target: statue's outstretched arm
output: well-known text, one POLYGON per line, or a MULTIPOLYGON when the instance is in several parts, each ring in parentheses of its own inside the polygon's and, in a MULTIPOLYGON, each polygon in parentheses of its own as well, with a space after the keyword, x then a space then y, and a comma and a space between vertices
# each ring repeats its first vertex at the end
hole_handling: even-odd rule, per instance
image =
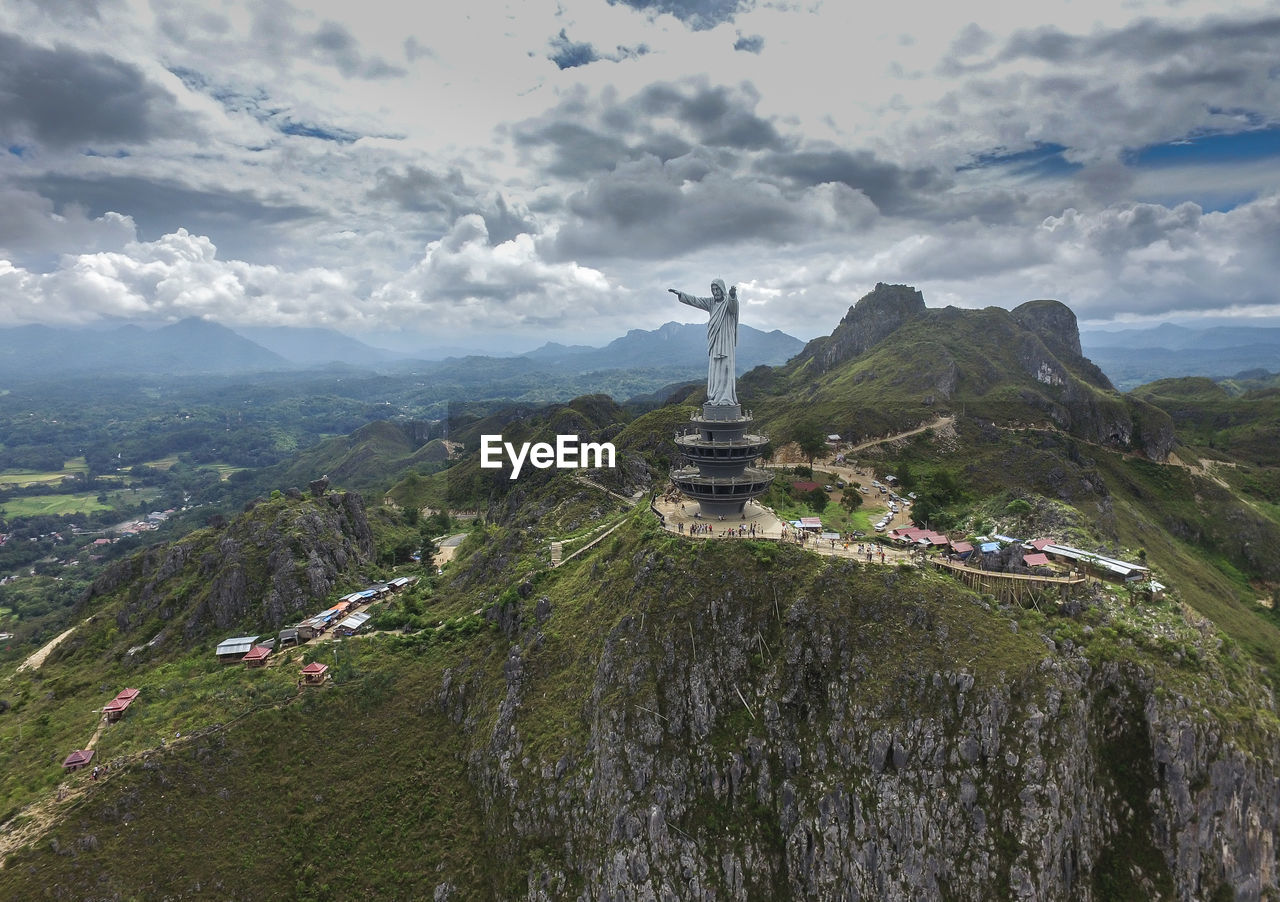
POLYGON ((673 288, 668 288, 669 292, 675 294, 680 302, 693 307, 707 311, 712 310, 713 299, 696 297, 673 288))

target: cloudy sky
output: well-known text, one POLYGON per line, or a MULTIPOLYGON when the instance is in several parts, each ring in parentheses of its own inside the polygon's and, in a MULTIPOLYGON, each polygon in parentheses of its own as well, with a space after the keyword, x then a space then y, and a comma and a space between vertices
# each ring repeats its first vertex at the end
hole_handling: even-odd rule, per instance
POLYGON ((195 315, 232 325, 322 325, 391 342, 394 331, 421 346, 529 348, 543 340, 593 341, 691 316, 664 292, 669 285, 703 293, 714 276, 739 283, 746 323, 808 337, 829 332, 851 303, 880 281, 915 284, 931 306, 1011 306, 1036 297, 1060 298, 1091 324, 1215 316, 1280 316, 1280 3, 1179 2, 881 3, 737 0, 583 0, 441 3, 250 0, 0 0, 0 325, 171 321, 195 315))

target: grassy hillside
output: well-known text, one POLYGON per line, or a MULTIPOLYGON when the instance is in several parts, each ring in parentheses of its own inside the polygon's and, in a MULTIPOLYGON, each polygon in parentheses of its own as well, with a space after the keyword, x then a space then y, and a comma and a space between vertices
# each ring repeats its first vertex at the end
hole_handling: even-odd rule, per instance
MULTIPOLYGON (((909 761, 879 775, 865 751, 834 758, 851 720, 905 738, 921 718, 939 718, 936 729, 963 730, 954 706, 999 704, 1023 712, 1050 705, 1058 669, 1121 667, 1174 693, 1191 692, 1213 711, 1199 714, 1247 748, 1268 748, 1280 730, 1263 709, 1252 670, 1167 604, 1137 610, 1102 602, 1081 619, 1045 617, 1032 609, 998 609, 941 575, 822 560, 797 548, 752 542, 691 542, 661 532, 642 508, 618 532, 583 557, 537 578, 532 593, 513 593, 490 608, 491 628, 449 639, 372 637, 344 642, 338 686, 294 695, 279 674, 185 666, 183 695, 213 699, 231 713, 234 696, 254 689, 264 708, 163 750, 153 747, 71 801, 47 840, 8 859, 0 885, 13 898, 77 898, 90 886, 100 896, 259 899, 429 898, 446 882, 460 898, 524 898, 544 883, 553 898, 584 893, 594 868, 626 839, 628 818, 665 796, 662 835, 684 844, 696 868, 751 848, 755 865, 744 873, 751 898, 792 896, 804 872, 788 860, 787 793, 812 804, 840 785, 888 824, 898 815, 876 786, 914 786, 913 767, 928 766, 958 799, 957 770, 909 744, 909 761), (745 765, 760 781, 760 793, 728 794, 711 777, 745 765), (614 797, 615 770, 636 798, 614 797), (784 764, 790 754, 803 756, 805 769, 784 764), (970 682, 956 695, 956 670, 970 682), (588 785, 606 795, 589 801, 588 785)), ((1156 786, 1140 753, 1099 759, 1097 779, 1137 806, 1117 823, 1138 825, 1091 879, 1120 895, 1173 885, 1150 834, 1144 785, 1156 786)), ((990 785, 975 775, 986 810, 1017 805, 1018 782, 990 785)), ((994 873, 1007 874, 1020 847, 981 842, 964 854, 990 854, 994 873)), ((496 538, 474 550, 472 567, 503 573, 493 562, 512 551, 496 538)), ((1003 897, 1009 887, 984 873, 961 897, 1003 897)), ((1010 751, 1026 739, 1021 719, 999 728, 1010 751)), ((180 691, 174 679, 148 689, 148 706, 180 691)), ((1098 725, 1077 725, 1108 744, 1105 716, 1098 725)), ((439 615, 465 603, 446 590, 439 615)), ((731 896, 731 873, 707 884, 731 896)), ((1081 764, 1065 754, 1054 770, 1081 764)))
POLYGON ((1236 392, 1228 385, 1203 378, 1161 380, 1135 389, 1133 394, 1166 411, 1172 418, 1181 440, 1187 445, 1206 450, 1212 457, 1255 467, 1277 467, 1277 450, 1280 446, 1280 388, 1273 387, 1236 392))
POLYGON ((305 489, 309 482, 327 474, 334 488, 368 492, 387 488, 403 470, 411 468, 418 472, 431 471, 443 467, 447 457, 438 441, 423 443, 416 441, 410 428, 402 424, 380 421, 365 426, 348 435, 327 439, 316 446, 300 453, 287 464, 267 470, 258 481, 271 488, 299 487, 305 489))
POLYGON ((928 431, 905 441, 869 449, 858 461, 882 474, 897 473, 924 499, 937 500, 932 525, 968 535, 1001 532, 1029 538, 1044 534, 1133 560, 1143 555, 1178 598, 1189 604, 1254 653, 1280 685, 1280 622, 1273 610, 1257 603, 1280 583, 1280 558, 1271 551, 1280 545, 1280 524, 1240 494, 1204 475, 1174 464, 1160 464, 1081 441, 1057 431, 1031 428, 1011 429, 959 419, 954 435, 938 436, 928 431), (1007 513, 1007 505, 1016 498, 1028 501, 1036 513, 1024 516, 1007 513))
MULTIPOLYGON (((420 692, 424 686, 439 687, 445 666, 456 663, 460 652, 444 646, 404 646, 390 639, 347 643, 345 671, 333 688, 296 690, 294 668, 249 674, 239 667, 191 677, 185 690, 170 684, 168 692, 201 695, 216 690, 223 723, 238 708, 232 687, 274 700, 222 729, 174 717, 191 734, 161 750, 154 745, 161 734, 151 734, 150 751, 119 756, 137 745, 119 740, 101 747, 98 760, 123 764, 64 813, 55 839, 42 845, 43 852, 14 857, 0 876, 6 898, 82 898, 87 888, 102 897, 260 899, 429 898, 442 882, 483 890, 493 857, 481 827, 479 806, 466 778, 461 732, 420 692)), ((161 701, 162 687, 151 687, 120 727, 127 732, 161 701)), ((492 642, 472 643, 466 652, 473 657, 492 642)))
POLYGON ((1051 350, 1041 338, 1003 309, 963 310, 949 308, 929 311, 906 322, 862 353, 823 370, 817 357, 800 357, 782 369, 753 371, 744 378, 739 394, 776 437, 793 435, 803 423, 816 422, 825 430, 860 440, 906 430, 946 412, 1006 424, 1048 424, 1091 441, 1161 457, 1167 452, 1168 417, 1143 401, 1120 396, 1087 360, 1051 350))

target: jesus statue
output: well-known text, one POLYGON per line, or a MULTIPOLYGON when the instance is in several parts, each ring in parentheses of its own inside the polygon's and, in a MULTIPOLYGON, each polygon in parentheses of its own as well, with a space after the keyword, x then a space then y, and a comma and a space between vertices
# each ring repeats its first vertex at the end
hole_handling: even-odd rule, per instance
POLYGON ((739 306, 735 285, 726 292, 723 280, 717 279, 711 283, 711 297, 698 297, 673 289, 668 289, 682 303, 708 312, 707 338, 708 354, 707 404, 711 406, 737 406, 735 360, 739 306))

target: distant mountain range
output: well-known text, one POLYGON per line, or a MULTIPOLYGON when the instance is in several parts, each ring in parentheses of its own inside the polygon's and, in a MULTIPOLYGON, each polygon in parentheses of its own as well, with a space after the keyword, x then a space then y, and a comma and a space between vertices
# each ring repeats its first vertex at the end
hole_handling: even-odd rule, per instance
POLYGON ((188 375, 204 373, 229 373, 286 369, 292 366, 287 359, 221 325, 192 318, 150 331, 131 324, 108 330, 57 328, 35 325, 0 330, 0 378, 30 380, 97 374, 123 375, 133 373, 188 375))
POLYGON ((383 362, 407 358, 413 355, 374 347, 332 329, 317 327, 296 327, 272 326, 268 327, 236 327, 235 332, 279 356, 288 362, 300 366, 321 366, 339 361, 354 366, 367 365, 371 362, 383 362))
POLYGON ((1248 369, 1280 370, 1280 328, 1233 326, 1220 326, 1198 329, 1165 323, 1153 328, 1081 332, 1081 341, 1085 355, 1095 362, 1121 390, 1127 390, 1159 379, 1188 376, 1220 378, 1248 369))
MULTIPOLYGON (((0 379, 28 381, 98 374, 198 375, 260 372, 310 368, 340 364, 357 369, 412 368, 429 371, 448 370, 465 363, 468 370, 482 364, 502 370, 536 370, 567 374, 634 369, 657 370, 673 369, 692 377, 705 368, 705 327, 695 324, 668 323, 654 331, 633 330, 602 348, 551 343, 519 357, 471 357, 432 361, 424 369, 425 357, 377 348, 328 328, 260 327, 230 328, 194 317, 153 330, 130 324, 109 329, 59 328, 37 325, 0 329, 0 379)), ((804 348, 800 340, 779 331, 765 333, 747 326, 740 327, 737 362, 740 373, 762 364, 779 365, 804 348)))
MULTIPOLYGON (((580 372, 684 365, 703 366, 706 355, 706 329, 704 325, 669 322, 654 331, 636 329, 600 348, 578 345, 568 346, 550 342, 522 356, 539 362, 580 372)), ((778 330, 764 332, 745 325, 739 325, 736 361, 739 375, 759 365, 782 365, 803 349, 804 342, 778 330)))

